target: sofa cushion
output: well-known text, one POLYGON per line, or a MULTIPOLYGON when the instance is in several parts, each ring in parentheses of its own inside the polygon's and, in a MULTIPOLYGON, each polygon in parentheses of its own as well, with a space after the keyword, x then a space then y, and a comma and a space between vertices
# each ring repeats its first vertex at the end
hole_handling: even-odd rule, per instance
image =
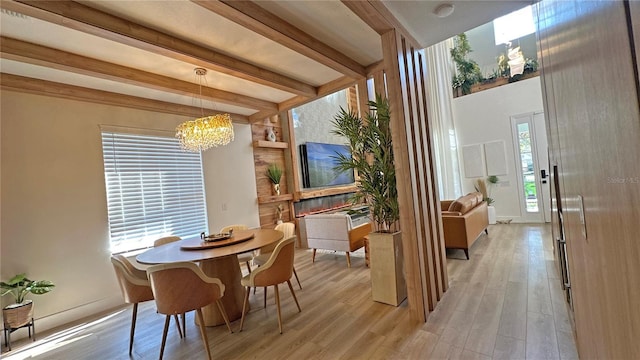
POLYGON ((457 199, 453 202, 451 204, 448 211, 453 212, 459 212, 463 215, 475 207, 478 203, 478 198, 476 193, 471 193, 457 199))

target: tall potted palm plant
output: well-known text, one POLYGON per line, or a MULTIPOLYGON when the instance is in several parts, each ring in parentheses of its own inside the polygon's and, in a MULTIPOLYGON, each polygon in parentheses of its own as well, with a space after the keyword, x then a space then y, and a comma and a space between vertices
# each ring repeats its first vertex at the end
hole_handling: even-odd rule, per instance
POLYGON ((402 270, 402 257, 401 234, 397 227, 399 211, 395 169, 390 126, 389 102, 378 94, 375 101, 369 101, 369 111, 363 119, 352 112, 342 108, 333 120, 334 134, 345 137, 351 150, 351 157, 337 153, 334 157, 336 162, 335 171, 348 171, 355 170, 358 176, 356 183, 358 190, 351 200, 356 203, 364 202, 368 205, 372 219, 375 224, 375 231, 369 235, 372 288, 373 300, 397 306, 406 298, 406 286, 402 270))

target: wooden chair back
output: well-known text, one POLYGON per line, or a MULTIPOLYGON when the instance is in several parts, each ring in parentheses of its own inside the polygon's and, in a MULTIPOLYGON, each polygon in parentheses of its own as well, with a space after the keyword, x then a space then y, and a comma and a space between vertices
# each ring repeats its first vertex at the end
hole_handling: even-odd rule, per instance
MULTIPOLYGON (((290 237, 295 235, 295 224, 293 223, 282 223, 277 225, 274 229, 283 232, 283 239, 286 239, 290 237)), ((278 243, 274 243, 260 248, 260 254, 270 253, 274 250, 278 243)))
POLYGON ((167 315, 182 314, 194 310, 199 309, 214 302, 223 296, 225 287, 219 279, 207 277, 196 264, 189 262, 177 262, 174 263, 155 265, 148 268, 147 272, 156 302, 158 312, 167 315))
POLYGON ((125 256, 121 255, 111 255, 111 261, 125 302, 133 304, 150 300, 153 300, 153 294, 145 272, 137 269, 133 266, 125 256))
POLYGON ((229 225, 222 228, 219 232, 222 233, 226 233, 230 231, 232 228, 235 232, 235 230, 247 230, 249 229, 247 225, 241 224, 236 224, 232 225, 229 225))
POLYGON ((154 247, 156 247, 169 243, 181 240, 181 237, 177 236, 166 236, 168 237, 163 237, 158 239, 154 241, 154 247))
POLYGON ((293 271, 295 247, 294 249, 296 236, 291 236, 279 242, 266 263, 255 270, 250 275, 249 281, 252 287, 264 287, 279 284, 287 281, 292 277, 293 271))

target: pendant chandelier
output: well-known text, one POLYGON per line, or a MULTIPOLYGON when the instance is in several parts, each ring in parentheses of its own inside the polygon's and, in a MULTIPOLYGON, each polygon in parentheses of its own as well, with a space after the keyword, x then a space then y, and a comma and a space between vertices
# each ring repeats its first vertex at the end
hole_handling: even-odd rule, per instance
POLYGON ((196 68, 195 73, 198 77, 200 96, 200 105, 202 117, 194 120, 190 120, 183 123, 176 128, 176 136, 179 140, 183 150, 191 152, 200 152, 210 148, 229 144, 234 138, 234 132, 230 114, 217 114, 209 116, 204 116, 204 110, 202 104, 202 79, 206 74, 207 70, 203 68, 196 68))

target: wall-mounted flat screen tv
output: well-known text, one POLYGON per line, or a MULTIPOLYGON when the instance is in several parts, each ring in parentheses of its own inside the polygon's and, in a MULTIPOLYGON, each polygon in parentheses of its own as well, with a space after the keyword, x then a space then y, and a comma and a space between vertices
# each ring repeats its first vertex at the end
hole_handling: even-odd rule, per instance
POLYGON ((308 142, 305 144, 300 145, 300 153, 303 183, 304 188, 310 188, 332 186, 350 184, 354 183, 354 175, 353 171, 340 172, 334 171, 336 152, 351 157, 351 153, 349 147, 345 145, 308 142))

